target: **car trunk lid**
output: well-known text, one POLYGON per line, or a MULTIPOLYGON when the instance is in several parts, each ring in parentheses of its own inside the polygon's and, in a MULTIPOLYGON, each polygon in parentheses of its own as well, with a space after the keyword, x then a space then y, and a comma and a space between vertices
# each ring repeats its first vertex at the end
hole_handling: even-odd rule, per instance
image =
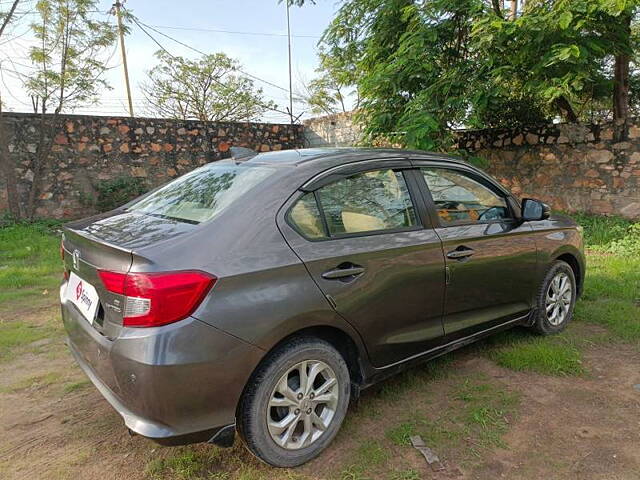
POLYGON ((143 269, 154 262, 137 252, 150 245, 173 239, 194 229, 195 225, 145 214, 129 212, 121 212, 105 217, 100 217, 72 223, 65 226, 63 232, 64 261, 65 269, 69 275, 74 275, 94 288, 97 294, 99 303, 93 321, 87 320, 99 333, 109 338, 117 337, 122 327, 124 297, 107 289, 99 274, 100 270, 122 273, 129 273, 135 261, 135 269, 143 269))

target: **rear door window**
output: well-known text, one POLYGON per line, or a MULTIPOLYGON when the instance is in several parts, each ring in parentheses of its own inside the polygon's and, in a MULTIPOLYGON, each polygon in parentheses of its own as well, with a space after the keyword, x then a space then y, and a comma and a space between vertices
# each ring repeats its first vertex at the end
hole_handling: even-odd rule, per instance
POLYGON ((207 221, 218 215, 244 194, 271 175, 274 171, 272 167, 241 165, 230 163, 218 164, 212 163, 188 173, 173 181, 131 206, 129 210, 151 215, 174 219, 190 223, 199 223, 207 221))
POLYGON ((289 218, 299 232, 308 238, 321 238, 327 234, 331 237, 336 237, 373 232, 396 231, 416 228, 418 224, 416 213, 403 173, 388 168, 360 173, 342 179, 318 189, 314 194, 307 194, 300 199, 290 211, 289 218))
POLYGON ((318 239, 325 238, 326 234, 322 218, 317 205, 314 193, 307 193, 300 198, 291 209, 289 213, 289 218, 290 222, 300 234, 310 239, 318 239))

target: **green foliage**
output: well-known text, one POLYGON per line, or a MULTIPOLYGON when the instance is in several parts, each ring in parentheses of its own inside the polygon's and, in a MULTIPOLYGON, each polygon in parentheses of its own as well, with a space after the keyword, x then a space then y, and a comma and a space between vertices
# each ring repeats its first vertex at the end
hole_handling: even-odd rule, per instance
POLYGON ((342 60, 327 53, 325 47, 321 47, 319 53, 320 65, 316 70, 318 76, 305 85, 305 92, 297 95, 296 101, 304 103, 311 107, 312 114, 332 114, 348 111, 345 102, 346 97, 355 94, 356 98, 355 104, 350 106, 357 111, 359 104, 357 90, 353 88, 355 81, 353 65, 345 66, 342 60))
POLYGON ((636 223, 631 225, 630 225, 622 238, 612 241, 607 250, 607 252, 619 255, 627 255, 636 257, 640 257, 640 223, 636 223))
POLYGON ((525 13, 515 20, 509 20, 489 15, 485 16, 474 25, 473 35, 480 53, 490 60, 487 71, 489 80, 497 87, 504 84, 517 84, 523 93, 551 105, 557 105, 564 116, 588 114, 590 105, 611 97, 612 77, 610 66, 611 55, 630 52, 629 35, 619 17, 633 14, 638 5, 637 0, 622 0, 618 3, 607 0, 557 0, 549 2, 537 1, 528 2, 525 13))
POLYGON ((83 104, 92 103, 109 85, 102 76, 107 70, 106 59, 103 55, 116 40, 116 29, 112 22, 95 20, 92 15, 98 8, 98 2, 94 0, 38 0, 35 6, 36 17, 30 26, 36 40, 30 50, 30 58, 35 68, 25 81, 25 86, 29 94, 37 99, 38 110, 45 114, 51 105, 57 114, 63 108, 70 109, 83 104))
POLYGON ((118 177, 111 180, 100 181, 96 186, 97 196, 95 205, 99 212, 105 212, 114 209, 123 205, 141 195, 147 192, 149 188, 147 184, 143 179, 136 177, 118 177))
POLYGON ((584 227, 584 237, 586 247, 597 251, 619 255, 626 255, 630 257, 636 257, 640 256, 640 222, 635 223, 621 217, 611 216, 601 216, 577 213, 572 215, 575 220, 584 227))
MULTIPOLYGON (((414 148, 448 150, 453 145, 451 131, 462 126, 479 127, 510 127, 526 124, 548 122, 559 115, 570 120, 610 116, 613 85, 613 55, 632 55, 632 61, 637 61, 638 28, 636 24, 639 0, 529 0, 517 19, 506 19, 497 2, 481 0, 345 0, 320 42, 335 71, 342 71, 346 79, 354 84, 361 98, 358 120, 363 124, 368 143, 380 138, 414 148), (633 19, 631 35, 625 21, 633 19)), ((640 98, 640 73, 633 67, 631 77, 631 99, 640 98)))
POLYGON ((275 106, 272 102, 263 100, 263 90, 255 87, 253 81, 239 72, 240 66, 237 60, 232 59, 223 53, 204 55, 195 60, 173 56, 162 50, 155 53, 160 63, 147 72, 148 80, 141 86, 150 113, 161 117, 183 119, 197 119, 203 121, 250 121, 259 118, 264 111, 275 106))
POLYGON ((609 246, 611 242, 620 239, 624 236, 627 229, 632 223, 632 222, 621 217, 594 215, 580 212, 568 214, 585 229, 583 233, 585 245, 588 249, 603 250, 609 246))
MULTIPOLYGON (((520 93, 511 94, 503 89, 497 89, 492 86, 482 96, 478 96, 474 108, 473 113, 468 120, 469 126, 484 128, 511 128, 519 126, 547 123, 552 115, 551 110, 543 103, 533 96, 520 93)), ((520 88, 514 85, 510 90, 514 92, 521 92, 520 88)))

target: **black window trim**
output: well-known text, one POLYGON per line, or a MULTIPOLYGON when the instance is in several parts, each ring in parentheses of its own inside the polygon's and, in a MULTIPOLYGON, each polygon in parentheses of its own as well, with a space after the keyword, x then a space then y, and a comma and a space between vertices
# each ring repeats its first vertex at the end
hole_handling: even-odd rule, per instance
POLYGON ((420 187, 414 184, 416 168, 407 160, 400 162, 398 158, 390 159, 361 162, 350 164, 339 172, 333 172, 320 178, 316 177, 308 182, 298 189, 299 195, 295 196, 287 210, 284 217, 287 224, 304 239, 311 242, 320 242, 370 236, 418 231, 428 228, 432 228, 429 216, 425 215, 426 206, 419 191, 414 191, 420 187), (401 172, 411 201, 413 205, 416 219, 416 225, 408 227, 331 235, 322 204, 318 196, 317 191, 327 185, 361 173, 387 169, 397 172, 401 172), (325 237, 319 238, 310 238, 300 231, 290 217, 291 212, 297 203, 304 195, 313 193, 322 220, 325 237), (389 160, 398 160, 397 165, 389 165, 389 160), (325 181, 328 177, 332 181, 325 181), (309 185, 313 186, 312 190, 309 185))
POLYGON ((499 223, 517 223, 518 219, 513 207, 511 194, 500 187, 480 172, 463 165, 454 165, 447 163, 432 161, 418 161, 413 162, 420 178, 418 182, 426 204, 428 209, 432 224, 438 228, 446 228, 475 225, 489 225, 499 223), (444 224, 437 213, 437 209, 430 190, 424 176, 420 170, 424 168, 453 170, 471 178, 487 188, 498 196, 504 199, 510 214, 510 218, 482 221, 468 221, 462 220, 448 224, 444 224))

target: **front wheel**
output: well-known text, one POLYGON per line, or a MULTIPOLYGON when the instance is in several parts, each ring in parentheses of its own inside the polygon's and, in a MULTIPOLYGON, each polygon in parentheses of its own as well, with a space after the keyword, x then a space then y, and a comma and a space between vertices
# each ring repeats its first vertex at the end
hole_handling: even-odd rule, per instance
POLYGON ((238 429, 241 437, 250 451, 260 459, 273 466, 284 467, 298 466, 316 457, 335 437, 346 414, 350 395, 350 378, 346 362, 338 351, 326 341, 315 338, 297 338, 277 348, 258 368, 247 387, 240 404, 238 414, 238 429))
POLYGON ((546 335, 557 333, 565 329, 572 317, 577 295, 576 280, 572 268, 564 261, 558 260, 552 264, 538 291, 536 316, 533 328, 539 333, 546 335))

